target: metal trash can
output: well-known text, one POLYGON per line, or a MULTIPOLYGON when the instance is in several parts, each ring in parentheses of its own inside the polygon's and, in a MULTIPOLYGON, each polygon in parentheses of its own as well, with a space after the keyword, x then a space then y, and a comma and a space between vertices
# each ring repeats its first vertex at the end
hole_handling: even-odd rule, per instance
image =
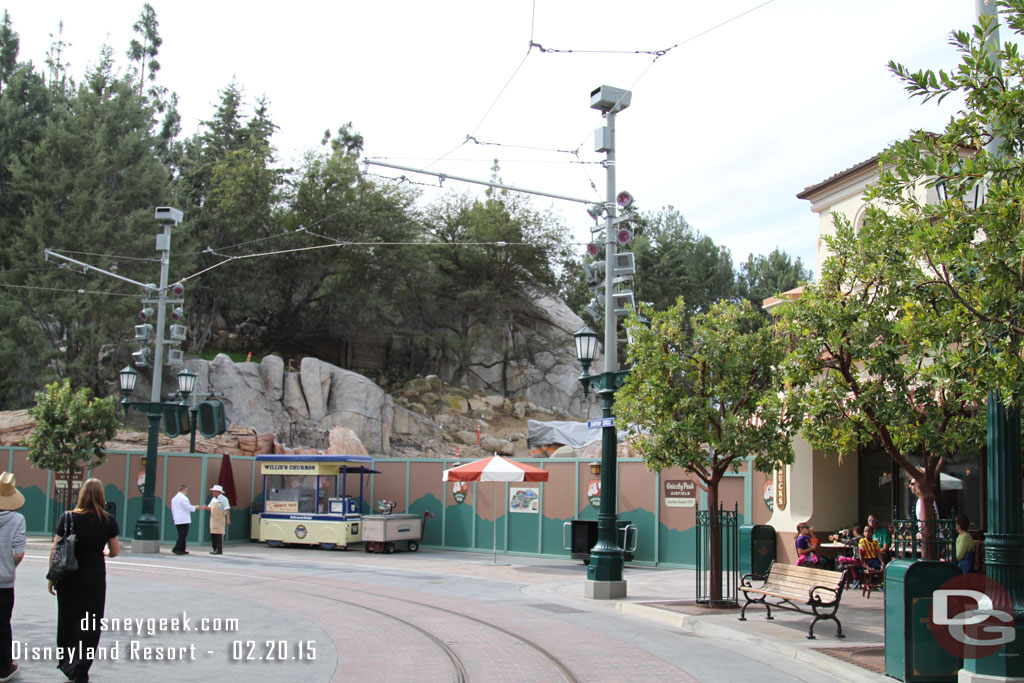
MULTIPOLYGON (((570 551, 571 559, 579 559, 585 564, 589 563, 592 548, 598 543, 598 522, 594 520, 584 520, 574 519, 563 523, 563 549, 570 551), (566 542, 566 532, 569 537, 566 542)), ((638 538, 637 528, 627 520, 620 520, 616 522, 617 538, 620 547, 624 549, 624 561, 630 561, 634 559, 638 538)))
POLYGON ((885 662, 887 675, 902 681, 917 681, 956 682, 963 661, 943 649, 928 628, 933 592, 945 582, 961 573, 955 564, 934 561, 894 560, 886 567, 884 604, 885 620, 885 662))
POLYGON ((739 530, 739 560, 740 564, 739 571, 741 578, 749 574, 760 576, 766 576, 772 563, 776 558, 777 532, 771 525, 742 525, 739 530))

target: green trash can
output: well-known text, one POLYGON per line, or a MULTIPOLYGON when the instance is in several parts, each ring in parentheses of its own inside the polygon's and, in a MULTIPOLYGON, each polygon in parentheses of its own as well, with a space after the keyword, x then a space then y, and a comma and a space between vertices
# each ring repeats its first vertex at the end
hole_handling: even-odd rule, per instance
POLYGON ((740 577, 752 574, 759 576, 766 576, 772 563, 776 558, 776 530, 771 525, 742 525, 739 530, 740 564, 740 577))
POLYGON ((933 592, 948 580, 960 574, 959 567, 950 563, 931 561, 894 560, 886 567, 884 604, 885 622, 885 662, 887 675, 902 681, 956 682, 963 661, 942 648, 928 628, 933 592))

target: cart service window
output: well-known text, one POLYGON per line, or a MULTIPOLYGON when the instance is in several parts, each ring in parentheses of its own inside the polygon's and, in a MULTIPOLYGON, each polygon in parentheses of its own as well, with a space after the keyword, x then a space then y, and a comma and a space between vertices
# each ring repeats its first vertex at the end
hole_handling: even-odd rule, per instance
POLYGON ((266 499, 265 508, 266 512, 294 513, 313 514, 316 510, 318 477, 314 475, 267 475, 265 485, 266 499))

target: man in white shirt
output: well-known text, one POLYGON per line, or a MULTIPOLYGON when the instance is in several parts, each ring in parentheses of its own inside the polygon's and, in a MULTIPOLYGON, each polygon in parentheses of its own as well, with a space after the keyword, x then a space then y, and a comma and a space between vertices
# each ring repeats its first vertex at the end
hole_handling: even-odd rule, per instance
POLYGON ((186 548, 186 538, 189 530, 191 519, 191 513, 195 511, 197 507, 191 504, 187 495, 188 489, 187 485, 182 484, 178 493, 173 497, 171 502, 172 518, 177 530, 177 540, 172 552, 177 555, 189 554, 186 548))

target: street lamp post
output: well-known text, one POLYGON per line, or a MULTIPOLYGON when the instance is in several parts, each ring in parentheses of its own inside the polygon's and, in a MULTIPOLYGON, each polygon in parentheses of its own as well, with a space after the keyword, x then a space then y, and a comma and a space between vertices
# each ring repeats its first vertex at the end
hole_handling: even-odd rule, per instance
POLYGON ((584 597, 595 599, 618 599, 626 596, 626 582, 622 578, 624 561, 622 548, 618 546, 616 505, 617 495, 617 443, 613 412, 614 392, 621 384, 626 372, 617 371, 617 309, 614 293, 616 270, 616 227, 620 221, 616 219, 617 195, 615 181, 615 116, 630 105, 631 91, 602 85, 591 92, 591 108, 600 110, 605 118, 605 126, 595 131, 595 151, 606 153, 606 202, 601 209, 605 217, 604 240, 605 247, 604 282, 604 372, 593 376, 589 374, 589 366, 596 356, 597 334, 587 326, 575 334, 577 356, 583 366, 583 374, 580 379, 585 391, 593 384, 602 400, 602 421, 601 490, 598 520, 598 539, 591 551, 584 597))
POLYGON ((148 416, 147 450, 141 515, 137 519, 132 546, 132 551, 136 553, 150 553, 159 552, 160 537, 159 530, 159 522, 155 514, 155 502, 154 489, 156 478, 156 465, 160 422, 163 412, 164 404, 157 402, 131 402, 129 398, 134 389, 139 373, 127 365, 119 374, 119 382, 123 397, 122 404, 126 414, 130 406, 148 416))
POLYGON ((197 375, 186 368, 186 369, 177 374, 178 388, 184 403, 189 406, 189 412, 190 418, 189 422, 190 432, 190 453, 195 453, 195 447, 197 424, 197 417, 198 409, 191 397, 194 391, 197 375))

